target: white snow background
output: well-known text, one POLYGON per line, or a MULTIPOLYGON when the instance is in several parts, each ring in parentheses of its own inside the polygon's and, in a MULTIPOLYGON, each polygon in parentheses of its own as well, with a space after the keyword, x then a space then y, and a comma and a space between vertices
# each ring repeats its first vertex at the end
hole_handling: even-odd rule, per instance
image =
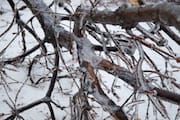
MULTIPOLYGON (((0 80, 0 120, 2 120, 8 116, 11 112, 10 106, 13 106, 13 102, 15 102, 17 108, 25 105, 41 98, 45 96, 46 91, 48 90, 49 82, 48 80, 40 84, 32 86, 27 77, 28 70, 27 68, 30 60, 41 51, 37 51, 26 58, 24 63, 16 66, 10 65, 6 65, 4 70, 5 70, 8 76, 3 76, 8 84, 9 88, 5 87, 3 80, 0 80), (20 89, 19 95, 17 94, 20 89)), ((56 84, 55 88, 53 92, 52 98, 55 102, 61 106, 68 107, 64 110, 61 110, 53 105, 54 110, 57 120, 70 120, 70 99, 78 90, 72 79, 65 78, 61 78, 56 84), (60 86, 61 84, 62 89, 64 93, 61 92, 60 86)), ((125 101, 132 93, 133 89, 121 80, 110 75, 103 71, 99 70, 98 72, 98 76, 104 85, 102 86, 107 95, 114 100, 117 105, 122 105, 125 101), (115 97, 109 90, 111 89, 112 83, 116 79, 116 85, 120 86, 116 90, 115 88, 117 94, 120 98, 115 97)), ((48 120, 50 116, 48 108, 46 104, 41 104, 26 111, 20 114, 27 120, 48 120)), ((13 18, 13 13, 11 9, 6 0, 0 0, 0 7, 4 10, 4 14, 0 15, 0 34, 6 29, 13 18)), ((22 45, 20 37, 17 37, 2 56, 0 56, 0 61, 10 57, 16 56, 22 53, 22 45)), ((45 60, 44 58, 37 58, 38 62, 33 68, 32 73, 33 79, 38 80, 40 77, 49 75, 50 74, 44 66, 43 64, 45 60)), ((7 32, 4 36, 0 38, 0 51, 9 43, 16 34, 12 34, 17 32, 17 26, 18 25, 14 24, 10 31, 7 32)), ((148 48, 144 47, 145 50, 151 58, 156 60, 157 65, 161 71, 165 71, 164 64, 164 59, 160 56, 148 48)), ((67 65, 72 72, 78 68, 77 61, 73 59, 69 52, 64 52, 63 56, 67 65)), ((138 117, 142 120, 146 119, 145 118, 147 106, 147 98, 142 95, 140 99, 146 101, 141 103, 138 106, 138 117)), ((174 120, 175 116, 177 113, 178 106, 169 102, 164 102, 168 111, 170 119, 174 120)), ((96 120, 102 120, 106 118, 109 114, 102 109, 99 104, 91 101, 90 102, 92 105, 97 106, 96 111, 98 113, 96 116, 96 120)), ((26 37, 25 37, 28 49, 32 47, 37 44, 37 43, 26 30, 26 37)), ((32 16, 32 14, 28 8, 20 12, 21 17, 25 21, 29 20, 32 16)), ((33 20, 33 24, 38 35, 42 38, 45 36, 37 20, 33 20)), ((86 6, 89 3, 85 0, 72 0, 71 5, 75 11, 76 7, 82 3, 86 6)), ((174 42, 167 37, 169 43, 178 56, 180 56, 180 47, 174 42)), ((115 4, 106 3, 104 7, 99 7, 99 9, 116 9, 118 6, 115 4)), ((61 76, 70 74, 67 71, 61 60, 60 65, 60 69, 63 71, 58 74, 61 76)), ((63 22, 60 24, 68 30, 69 30, 69 26, 73 27, 73 22, 63 22)), ((151 104, 149 115, 151 120, 155 120, 155 112, 153 112, 153 107, 151 104)), ((173 72, 171 77, 175 77, 180 84, 180 76, 179 72, 173 72)), ((53 57, 49 55, 48 60, 48 65, 51 69, 53 66, 53 57)), ((108 28, 111 28, 112 31, 123 31, 121 28, 109 25, 108 28)), ((58 14, 67 14, 62 8, 58 8, 58 14)), ((52 47, 50 44, 46 44, 48 49, 48 53, 52 53, 52 47)), ((180 93, 179 89, 174 88, 170 90, 180 93)), ((22 1, 19 0, 18 7, 24 5, 22 1)), ((158 120, 164 120, 158 112, 158 120)), ((145 63, 143 69, 147 69, 149 68, 145 63)), ((52 2, 48 0, 43 0, 48 4, 52 2)), ((128 104, 124 109, 125 113, 128 109, 128 104)), ((177 63, 172 60, 171 64, 177 65, 177 63)), ((118 61, 117 60, 118 64, 123 64, 123 61, 118 61)), ((175 70, 170 66, 169 67, 169 71, 175 70)), ((114 118, 110 117, 105 120, 110 120, 114 118)), ((137 52, 135 56, 139 56, 137 52)), ((94 42, 91 37, 92 43, 94 42)), ((78 83, 78 78, 76 80, 78 83)), ((64 51, 67 49, 63 49, 64 51)))

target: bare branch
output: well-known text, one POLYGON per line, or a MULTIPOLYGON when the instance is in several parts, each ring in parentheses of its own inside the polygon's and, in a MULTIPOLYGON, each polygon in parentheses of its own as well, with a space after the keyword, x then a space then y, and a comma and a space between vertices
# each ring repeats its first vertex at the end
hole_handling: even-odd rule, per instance
POLYGON ((140 7, 132 7, 128 8, 124 7, 120 7, 115 11, 107 11, 89 10, 85 10, 83 9, 80 11, 88 13, 86 18, 92 22, 99 23, 109 24, 116 25, 120 25, 125 27, 126 28, 131 28, 135 26, 138 22, 147 22, 151 21, 151 22, 155 21, 159 21, 162 24, 168 25, 171 26, 171 25, 176 27, 176 28, 180 30, 180 18, 179 20, 180 12, 180 6, 174 3, 168 3, 164 2, 166 3, 161 3, 153 5, 148 5, 140 7), (132 19, 129 19, 130 18, 132 19))

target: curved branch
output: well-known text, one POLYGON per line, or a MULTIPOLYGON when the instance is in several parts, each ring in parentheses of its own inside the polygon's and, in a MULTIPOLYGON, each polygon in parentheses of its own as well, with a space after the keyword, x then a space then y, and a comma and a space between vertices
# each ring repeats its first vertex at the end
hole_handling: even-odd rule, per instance
MULTIPOLYGON (((104 70, 109 73, 113 75, 117 76, 125 82, 135 88, 136 88, 136 79, 135 74, 132 73, 126 69, 110 62, 107 60, 103 60, 99 63, 98 68, 104 70)), ((151 90, 154 90, 158 93, 154 96, 157 97, 158 97, 164 100, 172 102, 178 105, 180 104, 180 95, 166 90, 160 89, 156 87, 155 87, 151 90)))
POLYGON ((16 109, 15 113, 14 113, 5 119, 6 120, 13 120, 17 115, 18 114, 29 109, 34 107, 42 103, 43 103, 43 99, 41 99, 36 101, 35 101, 29 104, 18 109, 16 109))
MULTIPOLYGON (((24 53, 13 58, 9 58, 9 59, 2 62, 5 64, 10 64, 17 61, 22 59, 35 51, 40 47, 40 44, 37 45, 32 48, 28 50, 24 53)), ((43 40, 41 44, 44 44, 45 40, 44 42, 43 40)))

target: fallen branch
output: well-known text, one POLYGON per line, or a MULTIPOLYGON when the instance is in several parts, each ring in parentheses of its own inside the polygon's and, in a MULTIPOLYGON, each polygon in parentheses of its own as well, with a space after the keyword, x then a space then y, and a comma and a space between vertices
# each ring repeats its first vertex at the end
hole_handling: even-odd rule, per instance
POLYGON ((120 25, 125 27, 126 28, 130 27, 131 28, 139 22, 147 22, 158 21, 162 24, 168 25, 170 26, 174 26, 178 29, 180 30, 180 22, 179 18, 180 14, 180 6, 174 3, 170 3, 165 2, 161 3, 153 5, 147 5, 140 7, 129 7, 131 8, 121 6, 115 11, 107 11, 89 10, 81 9, 82 12, 84 12, 88 13, 86 19, 93 22, 98 23, 110 24, 115 25, 120 25), (131 19, 128 18, 131 16, 131 19))

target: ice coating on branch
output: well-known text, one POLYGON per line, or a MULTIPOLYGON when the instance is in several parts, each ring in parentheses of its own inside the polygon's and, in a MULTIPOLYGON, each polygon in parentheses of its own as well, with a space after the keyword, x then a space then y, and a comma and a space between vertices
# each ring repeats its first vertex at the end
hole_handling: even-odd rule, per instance
POLYGON ((114 38, 114 42, 116 46, 118 49, 119 50, 120 50, 124 53, 129 54, 127 55, 133 56, 136 50, 136 46, 133 40, 130 39, 123 35, 122 35, 118 37, 116 37, 114 38))
POLYGON ((80 48, 80 57, 81 61, 86 61, 90 63, 93 67, 95 67, 101 62, 102 58, 97 56, 96 55, 94 52, 93 48, 92 50, 92 45, 90 41, 86 38, 80 38, 81 43, 80 46, 81 50, 80 48))
POLYGON ((107 95, 101 93, 98 88, 97 86, 93 85, 94 84, 92 80, 88 79, 87 78, 86 85, 86 89, 87 89, 89 94, 91 94, 96 98, 97 102, 101 104, 105 110, 111 111, 111 113, 115 112, 115 111, 119 110, 119 106, 118 106, 113 103, 113 101, 112 101, 107 97, 109 96, 105 96, 107 95))
MULTIPOLYGON (((139 80, 140 85, 142 90, 145 91, 149 91, 152 86, 151 87, 147 86, 151 84, 146 83, 143 78, 144 78, 144 76, 142 70, 142 65, 144 58, 144 54, 142 46, 140 43, 137 43, 137 49, 138 47, 140 57, 138 63, 139 63, 137 67, 137 77, 139 80)), ((151 101, 154 105, 155 107, 160 113, 164 118, 168 118, 168 115, 166 109, 164 108, 163 107, 159 100, 153 97, 153 95, 149 94, 147 94, 147 95, 151 101)), ((157 94, 156 91, 153 91, 153 93, 157 94)))

